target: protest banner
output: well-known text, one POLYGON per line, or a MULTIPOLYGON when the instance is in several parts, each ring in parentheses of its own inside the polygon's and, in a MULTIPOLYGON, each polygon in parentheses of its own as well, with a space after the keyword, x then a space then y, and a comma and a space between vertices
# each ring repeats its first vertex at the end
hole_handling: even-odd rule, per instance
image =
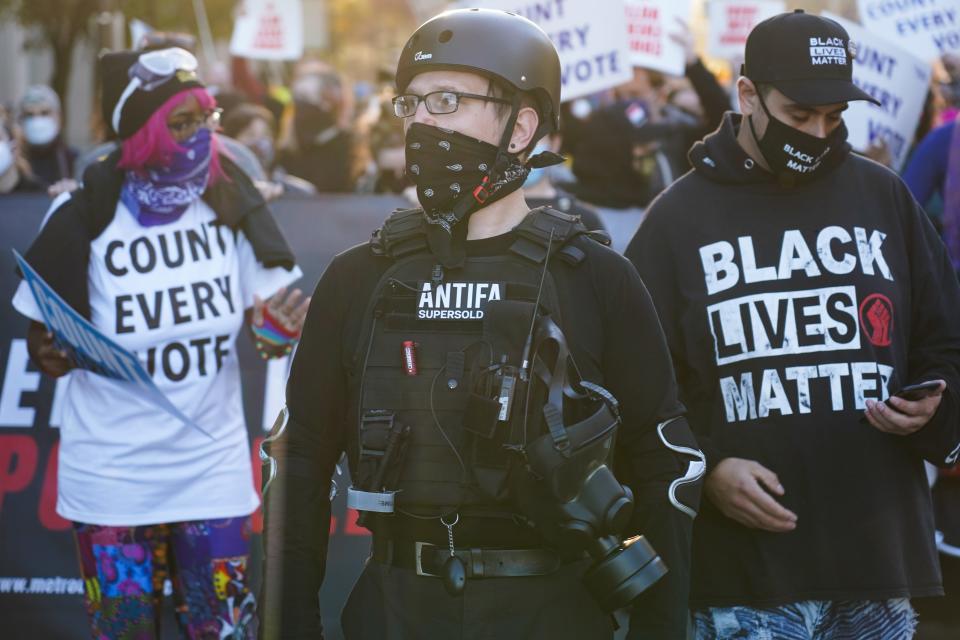
POLYGON ((230 53, 235 56, 254 59, 273 60, 295 60, 303 57, 304 47, 304 33, 303 10, 301 0, 244 0, 238 11, 230 44, 230 53))
POLYGON ((75 367, 82 368, 115 381, 125 387, 127 391, 138 395, 166 411, 187 425, 195 427, 212 439, 210 434, 180 412, 156 386, 136 355, 122 347, 101 332, 63 300, 35 271, 17 251, 12 250, 21 273, 30 290, 43 317, 44 324, 54 335, 55 342, 66 354, 75 367))
POLYGON ((861 23, 867 30, 885 38, 900 47, 929 62, 946 53, 960 51, 960 3, 956 0, 858 0, 857 4, 861 23))
POLYGON ((729 60, 743 58, 747 36, 756 24, 772 16, 785 12, 785 3, 778 0, 709 0, 707 5, 708 31, 708 53, 713 56, 729 60))
POLYGON ((690 24, 691 6, 689 0, 627 0, 625 10, 632 65, 663 72, 671 75, 682 76, 685 70, 684 49, 670 38, 671 34, 678 33, 681 29, 678 19, 690 24))
POLYGON ((880 106, 864 101, 851 102, 843 117, 849 131, 848 141, 857 151, 864 151, 877 140, 884 140, 890 152, 894 169, 898 171, 902 168, 912 143, 921 115, 931 76, 930 65, 884 38, 859 25, 825 12, 823 15, 840 23, 848 32, 854 47, 853 79, 858 86, 880 102, 880 106))
POLYGON ((537 1, 509 0, 469 0, 457 4, 463 7, 475 7, 507 10, 527 18, 540 26, 549 36, 558 50, 561 65, 562 101, 567 101, 608 89, 631 79, 632 73, 623 18, 624 0, 606 0, 596 3, 571 0, 541 0, 537 1))

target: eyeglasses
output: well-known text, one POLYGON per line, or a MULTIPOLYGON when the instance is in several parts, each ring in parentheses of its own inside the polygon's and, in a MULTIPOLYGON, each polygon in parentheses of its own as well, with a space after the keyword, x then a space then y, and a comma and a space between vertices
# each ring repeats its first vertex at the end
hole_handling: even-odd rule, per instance
POLYGON ((220 118, 223 110, 219 108, 204 111, 201 115, 190 114, 186 114, 182 117, 178 116, 176 120, 167 124, 168 128, 175 136, 180 137, 197 129, 205 125, 212 129, 216 129, 219 125, 220 118))
POLYGON ((492 96, 450 91, 435 91, 422 96, 415 94, 405 94, 394 97, 392 101, 396 117, 406 118, 414 115, 420 103, 423 102, 428 112, 435 115, 452 113, 458 111, 460 99, 467 98, 511 105, 510 101, 492 96))

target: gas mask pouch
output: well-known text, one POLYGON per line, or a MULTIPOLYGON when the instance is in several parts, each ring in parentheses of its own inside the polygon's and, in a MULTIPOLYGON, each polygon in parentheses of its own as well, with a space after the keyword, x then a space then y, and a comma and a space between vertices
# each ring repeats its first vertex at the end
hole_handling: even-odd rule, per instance
POLYGON ((611 394, 598 385, 579 380, 562 331, 548 316, 537 322, 532 353, 532 372, 530 384, 545 390, 545 402, 530 402, 526 408, 525 433, 531 423, 545 426, 523 448, 524 471, 515 474, 514 497, 521 513, 531 520, 548 541, 565 554, 588 552, 594 560, 584 577, 585 585, 604 610, 613 611, 627 605, 666 573, 666 565, 641 535, 624 541, 622 536, 633 513, 633 493, 618 481, 609 466, 620 418, 618 404, 611 394), (564 399, 568 405, 586 405, 593 408, 584 417, 568 427, 564 399))

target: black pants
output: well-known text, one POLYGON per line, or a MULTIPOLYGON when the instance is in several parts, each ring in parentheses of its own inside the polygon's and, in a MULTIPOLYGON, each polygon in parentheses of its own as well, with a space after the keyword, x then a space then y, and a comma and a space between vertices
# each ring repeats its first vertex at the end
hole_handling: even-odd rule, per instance
POLYGON ((553 574, 546 576, 468 579, 463 595, 454 598, 447 594, 438 578, 419 576, 412 570, 382 565, 370 559, 354 587, 343 610, 341 624, 346 640, 427 640, 446 639, 469 640, 566 640, 612 639, 613 635, 612 618, 601 610, 579 581, 586 561, 565 565, 553 574))

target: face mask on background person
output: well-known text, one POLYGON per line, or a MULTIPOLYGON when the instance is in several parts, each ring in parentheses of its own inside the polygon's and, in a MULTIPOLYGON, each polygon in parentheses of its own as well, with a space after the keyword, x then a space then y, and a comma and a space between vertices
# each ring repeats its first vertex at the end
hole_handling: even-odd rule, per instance
POLYGON ((313 103, 297 100, 294 109, 294 127, 298 144, 305 146, 315 142, 322 144, 322 140, 317 139, 319 135, 331 129, 336 123, 336 117, 333 111, 325 109, 313 103))
POLYGON ((757 96, 768 120, 767 128, 762 138, 757 136, 753 115, 748 117, 751 132, 763 156, 773 173, 779 177, 802 183, 814 179, 823 165, 823 161, 828 155, 841 149, 847 137, 847 129, 842 121, 826 138, 820 138, 794 128, 774 117, 767 107, 762 96, 758 91, 757 96))
POLYGON ((59 124, 54 116, 50 115, 36 115, 34 116, 27 116, 23 121, 23 128, 24 136, 29 144, 33 146, 43 146, 52 142, 59 133, 59 124))
POLYGON ((9 169, 14 165, 14 155, 10 141, 5 140, 0 142, 0 176, 5 175, 9 169))
MULTIPOLYGON (((529 175, 523 185, 524 188, 530 188, 540 183, 549 176, 549 167, 539 167, 537 168, 531 168, 529 175)), ((548 145, 545 140, 541 140, 530 153, 530 158, 540 153, 545 152, 550 150, 548 145)))
POLYGON ((274 144, 271 139, 265 137, 249 141, 246 145, 255 155, 264 169, 269 170, 273 165, 275 154, 274 144))

